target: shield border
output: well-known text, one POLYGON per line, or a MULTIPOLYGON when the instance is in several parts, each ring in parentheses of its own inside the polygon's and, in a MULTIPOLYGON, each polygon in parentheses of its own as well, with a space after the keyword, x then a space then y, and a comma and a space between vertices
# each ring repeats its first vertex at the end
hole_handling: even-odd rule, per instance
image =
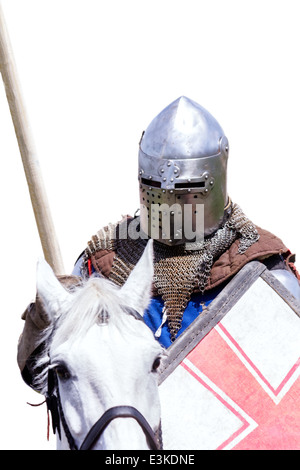
POLYGON ((290 292, 271 273, 264 264, 258 261, 251 261, 242 268, 232 279, 211 303, 178 338, 167 350, 167 355, 163 358, 160 370, 159 385, 170 375, 183 360, 197 345, 219 322, 231 309, 259 277, 260 277, 287 303, 298 317, 300 317, 300 304, 290 292))

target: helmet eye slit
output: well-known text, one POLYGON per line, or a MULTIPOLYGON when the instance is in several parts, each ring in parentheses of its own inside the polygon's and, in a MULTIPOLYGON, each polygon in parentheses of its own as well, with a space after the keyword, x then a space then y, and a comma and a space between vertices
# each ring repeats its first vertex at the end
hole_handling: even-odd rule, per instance
POLYGON ((142 185, 143 184, 153 187, 157 187, 160 188, 161 186, 161 182, 155 181, 151 179, 141 178, 142 185))
POLYGON ((175 188, 177 189, 181 189, 198 188, 204 188, 205 186, 205 181, 199 181, 199 182, 181 183, 175 183, 175 188))

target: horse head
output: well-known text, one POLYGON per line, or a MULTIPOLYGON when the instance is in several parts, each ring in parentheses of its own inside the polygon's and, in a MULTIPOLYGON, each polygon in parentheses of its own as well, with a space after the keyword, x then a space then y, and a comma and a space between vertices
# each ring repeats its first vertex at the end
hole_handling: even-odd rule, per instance
POLYGON ((153 248, 151 240, 147 245, 141 258, 122 287, 118 287, 108 280, 98 276, 92 277, 72 291, 67 291, 58 280, 47 263, 43 259, 38 263, 37 274, 37 294, 44 307, 49 323, 49 328, 44 333, 44 349, 36 365, 40 372, 35 385, 47 396, 48 404, 52 412, 52 419, 58 430, 58 448, 63 449, 69 448, 118 449, 149 449, 155 445, 153 434, 159 430, 160 416, 160 406, 158 393, 157 372, 163 351, 150 330, 142 320, 143 313, 150 301, 153 275, 153 248))

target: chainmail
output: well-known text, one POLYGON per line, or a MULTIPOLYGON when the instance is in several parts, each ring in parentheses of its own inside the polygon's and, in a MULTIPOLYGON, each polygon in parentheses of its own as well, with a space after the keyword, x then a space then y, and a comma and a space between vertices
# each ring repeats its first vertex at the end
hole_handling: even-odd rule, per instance
MULTIPOLYGON (((171 339, 173 342, 181 326, 183 314, 192 294, 196 290, 203 294, 207 284, 213 263, 230 247, 235 240, 239 237, 238 253, 242 254, 260 238, 254 225, 244 214, 237 204, 232 203, 227 211, 224 225, 210 237, 206 239, 194 250, 188 250, 185 245, 170 246, 154 241, 154 286, 164 302, 162 324, 167 321, 171 339)), ((108 249, 116 252, 109 278, 118 285, 123 285, 142 254, 147 241, 140 238, 134 240, 130 238, 122 239, 118 238, 116 230, 121 224, 111 224, 97 233, 91 240, 85 253, 85 261, 99 249, 108 249)))

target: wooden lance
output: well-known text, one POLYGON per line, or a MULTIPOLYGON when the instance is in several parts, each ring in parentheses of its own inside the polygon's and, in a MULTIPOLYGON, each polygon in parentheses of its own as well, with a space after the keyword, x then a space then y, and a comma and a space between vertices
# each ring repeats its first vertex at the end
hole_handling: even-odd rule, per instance
POLYGON ((44 255, 45 259, 51 266, 56 274, 64 274, 64 269, 59 246, 56 236, 39 163, 36 152, 22 95, 13 53, 1 5, 0 2, 0 67, 12 119, 24 168, 35 218, 44 255))

